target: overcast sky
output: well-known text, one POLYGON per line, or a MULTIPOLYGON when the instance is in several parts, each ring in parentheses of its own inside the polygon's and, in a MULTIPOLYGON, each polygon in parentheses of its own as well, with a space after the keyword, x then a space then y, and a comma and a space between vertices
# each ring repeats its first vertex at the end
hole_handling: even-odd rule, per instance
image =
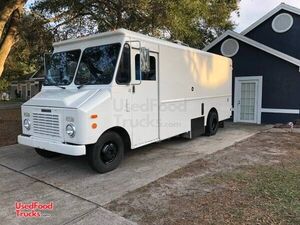
MULTIPOLYGON (((233 19, 237 25, 236 29, 234 29, 238 32, 240 32, 245 29, 260 18, 277 6, 282 2, 289 4, 296 7, 300 8, 300 0, 241 0, 240 7, 240 17, 237 17, 235 13, 233 16, 233 19)), ((29 0, 27 4, 28 5, 35 1, 36 0, 29 0)))
POLYGON ((236 15, 233 15, 233 18, 237 25, 236 30, 237 32, 241 32, 266 14, 277 6, 281 3, 283 2, 290 5, 300 8, 300 0, 241 0, 240 7, 240 15, 239 19, 236 15))

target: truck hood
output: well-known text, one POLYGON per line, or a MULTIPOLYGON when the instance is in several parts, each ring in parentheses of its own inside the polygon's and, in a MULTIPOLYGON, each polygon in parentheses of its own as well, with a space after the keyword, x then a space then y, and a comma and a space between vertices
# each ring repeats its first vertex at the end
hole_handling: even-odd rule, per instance
POLYGON ((82 104, 99 92, 101 91, 100 89, 94 90, 84 90, 72 89, 58 90, 54 90, 50 89, 52 90, 43 90, 24 104, 26 106, 37 106, 56 107, 73 108, 77 108, 82 104))

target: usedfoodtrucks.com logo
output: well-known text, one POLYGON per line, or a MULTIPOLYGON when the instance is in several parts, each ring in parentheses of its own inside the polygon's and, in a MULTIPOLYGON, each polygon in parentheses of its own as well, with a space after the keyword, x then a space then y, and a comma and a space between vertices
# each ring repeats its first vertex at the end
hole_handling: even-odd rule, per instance
POLYGON ((54 209, 54 205, 53 202, 51 202, 44 204, 41 203, 36 201, 34 201, 30 203, 15 202, 15 207, 16 215, 17 217, 36 218, 44 216, 50 216, 47 214, 48 215, 41 213, 44 211, 51 211, 54 209))

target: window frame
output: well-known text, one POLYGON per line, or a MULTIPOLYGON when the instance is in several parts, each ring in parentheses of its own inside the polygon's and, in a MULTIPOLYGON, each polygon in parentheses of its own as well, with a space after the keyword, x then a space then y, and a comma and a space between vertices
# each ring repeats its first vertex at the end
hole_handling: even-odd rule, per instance
MULTIPOLYGON (((155 74, 155 79, 143 79, 143 72, 140 72, 141 77, 139 78, 141 79, 137 79, 136 62, 137 62, 136 57, 139 56, 140 58, 140 53, 136 53, 134 57, 135 63, 134 61, 135 65, 135 78, 136 80, 145 81, 157 81, 157 58, 154 56, 150 54, 150 71, 151 69, 151 58, 154 58, 154 62, 155 74)), ((141 65, 139 65, 139 70, 141 70, 141 65)), ((140 64, 140 59, 138 60, 139 62, 140 64)))
POLYGON ((116 71, 116 73, 115 80, 116 84, 121 85, 128 85, 130 84, 132 79, 131 76, 132 69, 131 66, 131 53, 132 53, 131 49, 131 45, 127 42, 126 41, 123 45, 119 55, 120 59, 118 65, 117 65, 118 67, 116 71), (126 83, 120 83, 117 78, 118 78, 119 72, 120 67, 122 59, 123 59, 123 55, 125 47, 125 45, 128 45, 129 47, 129 81, 126 83))

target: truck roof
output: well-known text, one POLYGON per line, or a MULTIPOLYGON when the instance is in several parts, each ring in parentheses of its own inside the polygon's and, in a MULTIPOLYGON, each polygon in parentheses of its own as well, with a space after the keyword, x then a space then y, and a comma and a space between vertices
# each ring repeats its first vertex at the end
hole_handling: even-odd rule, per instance
POLYGON ((212 55, 212 53, 210 53, 197 49, 175 43, 165 40, 149 36, 135 32, 123 28, 112 31, 110 31, 101 33, 73 39, 66 40, 58 42, 55 42, 52 46, 57 47, 65 45, 73 44, 84 41, 88 41, 98 39, 105 37, 114 36, 127 36, 154 43, 167 46, 183 49, 189 50, 196 51, 199 53, 201 52, 203 54, 212 55))

